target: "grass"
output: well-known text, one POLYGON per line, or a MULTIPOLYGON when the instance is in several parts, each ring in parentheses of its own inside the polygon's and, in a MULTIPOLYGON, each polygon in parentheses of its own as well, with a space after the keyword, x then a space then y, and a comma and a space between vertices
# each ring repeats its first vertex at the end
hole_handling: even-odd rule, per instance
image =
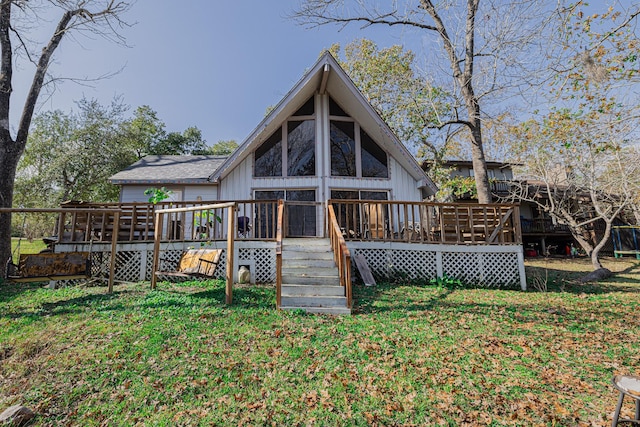
POLYGON ((38 253, 44 249, 46 249, 46 245, 44 243, 41 239, 33 240, 24 239, 16 238, 11 238, 11 248, 12 254, 19 254, 17 253, 26 254, 34 254, 38 253), (16 251, 16 248, 19 244, 19 251, 16 251))
POLYGON ((52 290, 34 284, 0 285, 0 410, 13 404, 24 404, 38 413, 33 426, 168 425, 377 425, 590 426, 609 425, 617 396, 609 382, 614 373, 637 373, 640 362, 640 262, 629 260, 606 260, 606 266, 621 274, 600 285, 577 285, 572 280, 590 267, 585 260, 527 262, 530 278, 548 268, 547 293, 434 287, 409 283, 383 284, 368 288, 357 285, 355 315, 346 318, 274 311, 275 291, 269 286, 238 287, 234 294, 234 305, 224 306, 224 285, 219 282, 164 283, 154 292, 145 284, 118 285, 110 296, 103 287, 70 287, 52 290))

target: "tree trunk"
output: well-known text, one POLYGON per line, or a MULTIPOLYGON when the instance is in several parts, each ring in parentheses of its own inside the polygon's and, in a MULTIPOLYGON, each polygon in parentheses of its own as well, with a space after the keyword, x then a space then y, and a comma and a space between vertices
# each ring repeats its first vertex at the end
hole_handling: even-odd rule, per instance
POLYGON ((474 125, 471 130, 472 160, 473 167, 479 203, 484 204, 492 202, 492 195, 491 193, 483 147, 481 125, 479 115, 479 106, 477 109, 477 115, 473 118, 474 125))
POLYGON ((609 240, 611 236, 612 221, 605 221, 605 228, 604 233, 600 241, 593 249, 591 255, 591 259, 592 265, 595 270, 602 268, 602 265, 599 259, 599 254, 601 250, 609 240))
MULTIPOLYGON (((11 139, 7 140, 0 138, 0 164, 4 166, 0 170, 0 207, 5 208, 12 208, 14 188, 14 182, 18 161, 22 152, 11 139)), ((6 262, 11 255, 11 214, 7 213, 0 213, 0 267, 4 274, 4 267, 6 262)))

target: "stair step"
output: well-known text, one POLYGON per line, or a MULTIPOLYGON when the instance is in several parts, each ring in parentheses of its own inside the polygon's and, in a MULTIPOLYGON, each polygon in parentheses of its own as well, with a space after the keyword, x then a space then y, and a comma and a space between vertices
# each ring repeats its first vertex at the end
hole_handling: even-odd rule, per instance
POLYGON ((339 274, 335 265, 318 267, 316 266, 310 266, 303 263, 285 263, 286 265, 282 267, 282 272, 283 276, 286 275, 291 276, 291 275, 303 277, 308 277, 317 276, 322 277, 327 276, 334 277, 338 277, 338 273, 339 274))
POLYGON ((339 275, 325 276, 312 276, 292 275, 288 275, 282 274, 282 283, 285 284, 308 285, 318 285, 322 286, 327 285, 339 285, 339 275))
POLYGON ((299 269, 315 268, 328 269, 326 268, 334 269, 337 267, 332 257, 329 259, 318 259, 305 257, 305 258, 284 259, 284 268, 299 269))
POLYGON ((283 248, 282 256, 283 260, 287 261, 304 260, 320 260, 333 261, 334 256, 332 251, 326 251, 322 252, 314 251, 293 251, 287 248, 283 248))
POLYGON ((317 314, 345 315, 351 315, 351 310, 346 307, 292 307, 294 306, 288 307, 279 307, 283 310, 290 310, 288 311, 300 310, 304 311, 308 313, 317 314))
POLYGON ((281 296, 281 307, 339 307, 337 308, 347 307, 346 297, 342 296, 281 296))
POLYGON ((282 297, 283 296, 345 296, 345 289, 341 286, 322 286, 291 284, 283 284, 281 288, 282 297))

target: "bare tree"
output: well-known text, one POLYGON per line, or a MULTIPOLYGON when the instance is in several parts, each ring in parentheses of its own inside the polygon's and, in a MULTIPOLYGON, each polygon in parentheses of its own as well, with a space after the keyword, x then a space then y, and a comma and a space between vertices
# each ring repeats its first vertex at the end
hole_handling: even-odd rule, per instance
POLYGON ((428 58, 424 61, 440 76, 446 76, 448 82, 438 81, 435 86, 444 88, 453 95, 449 111, 439 114, 440 121, 432 126, 441 129, 459 125, 467 130, 479 201, 487 204, 492 199, 487 174, 483 141, 483 119, 487 117, 491 107, 499 103, 507 93, 517 93, 525 82, 523 77, 528 74, 527 67, 540 61, 536 51, 541 45, 534 43, 543 32, 544 18, 544 2, 525 0, 510 2, 491 0, 442 1, 420 0, 416 2, 409 0, 389 2, 385 9, 379 9, 376 2, 365 2, 358 0, 306 0, 293 15, 296 20, 311 26, 334 24, 344 26, 354 23, 365 27, 376 25, 393 27, 400 26, 431 36, 430 52, 440 52, 449 69, 438 68, 439 62, 434 58, 428 58))
MULTIPOLYGON (((119 31, 126 25, 121 19, 122 14, 130 8, 130 2, 111 0, 60 0, 38 1, 16 0, 0 0, 0 199, 0 207, 7 208, 12 206, 17 165, 25 148, 34 111, 49 72, 49 68, 55 53, 61 42, 70 32, 88 32, 118 41, 122 41, 119 31), (15 62, 21 55, 34 65, 35 71, 22 108, 22 113, 15 129, 15 137, 12 133, 11 110, 12 85, 15 62), (44 46, 34 46, 30 37, 29 23, 36 21, 46 14, 59 14, 60 17, 53 32, 44 46)), ((10 255, 10 240, 11 218, 9 214, 0 214, 0 260, 5 261, 10 255)))
POLYGON ((514 181, 512 195, 516 201, 533 203, 558 223, 567 226, 574 238, 590 257, 594 270, 601 269, 600 252, 610 239, 614 221, 625 219, 626 213, 632 221, 633 210, 640 190, 640 164, 637 160, 637 151, 630 144, 629 136, 637 132, 637 124, 632 120, 619 120, 625 109, 616 107, 615 102, 609 111, 592 111, 573 113, 566 109, 549 113, 542 122, 531 120, 519 126, 514 136, 520 143, 516 153, 523 164, 523 169, 519 174, 520 181, 514 181))

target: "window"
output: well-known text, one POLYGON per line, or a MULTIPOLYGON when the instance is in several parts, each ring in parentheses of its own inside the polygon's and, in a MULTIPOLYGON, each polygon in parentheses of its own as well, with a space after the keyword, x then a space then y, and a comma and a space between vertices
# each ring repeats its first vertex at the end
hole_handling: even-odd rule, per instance
MULTIPOLYGON (((307 203, 316 201, 316 189, 307 189, 305 190, 256 190, 254 196, 256 200, 269 200, 284 199, 287 201, 286 208, 287 225, 286 236, 291 237, 312 236, 316 236, 317 214, 317 207, 315 203, 307 203)), ((256 211, 257 224, 255 228, 257 236, 271 238, 275 236, 277 209, 275 202, 272 203, 260 204, 256 211)))
POLYGON ((356 176, 356 159, 354 123, 352 122, 330 121, 331 165, 331 176, 356 176))
POLYGON ((332 116, 348 117, 348 114, 331 98, 330 97, 329 104, 329 114, 332 116))
POLYGON ((311 176, 315 175, 315 120, 306 120, 304 121, 289 121, 287 124, 287 176, 311 176))
POLYGON ((361 147, 362 177, 389 178, 388 172, 387 156, 385 151, 369 137, 367 133, 362 130, 360 131, 361 147))
POLYGON ((314 176, 316 172, 316 158, 315 150, 316 122, 313 118, 314 112, 314 97, 312 96, 301 108, 296 111, 290 120, 286 121, 263 143, 257 148, 254 154, 254 177, 309 176, 314 176), (297 120, 292 119, 299 116, 297 120))
POLYGON ((293 116, 310 116, 314 114, 314 97, 311 97, 304 105, 293 114, 293 116))
POLYGON ((269 137, 255 152, 255 166, 254 173, 256 177, 282 176, 282 130, 278 129, 274 134, 269 137))
POLYGON ((381 190, 383 191, 345 190, 331 190, 331 199, 350 200, 388 200, 388 191, 381 190))

